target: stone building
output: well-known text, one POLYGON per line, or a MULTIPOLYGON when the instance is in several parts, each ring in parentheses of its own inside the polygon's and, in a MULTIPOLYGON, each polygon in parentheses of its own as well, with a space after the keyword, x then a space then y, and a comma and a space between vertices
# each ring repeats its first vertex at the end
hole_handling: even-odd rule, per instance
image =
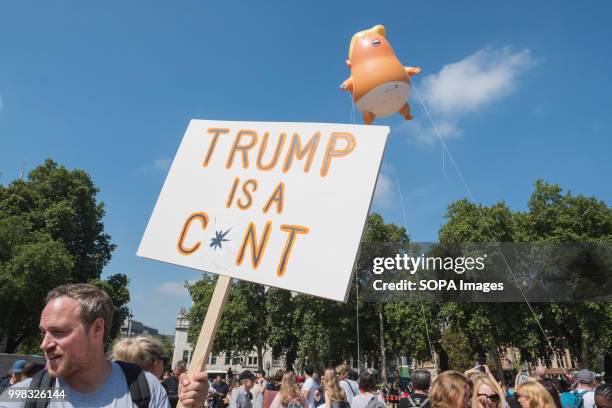
MULTIPOLYGON (((234 373, 239 372, 245 369, 254 370, 258 368, 259 362, 255 348, 251 353, 244 355, 228 355, 225 353, 221 353, 214 355, 210 355, 206 367, 207 371, 220 371, 227 372, 230 368, 234 373)), ((178 361, 182 360, 189 363, 192 357, 193 347, 188 341, 188 331, 190 323, 186 316, 186 311, 182 307, 177 317, 174 341, 174 350, 172 364, 173 368, 178 361)), ((271 350, 265 350, 263 357, 262 368, 268 373, 272 373, 281 368, 285 368, 284 360, 280 359, 276 360, 272 358, 271 350)))

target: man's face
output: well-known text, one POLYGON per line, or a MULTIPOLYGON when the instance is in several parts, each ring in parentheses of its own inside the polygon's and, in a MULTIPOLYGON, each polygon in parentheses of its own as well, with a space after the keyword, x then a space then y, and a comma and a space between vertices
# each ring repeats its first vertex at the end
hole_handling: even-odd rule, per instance
POLYGON ((215 380, 217 383, 221 383, 222 382, 222 378, 221 376, 217 376, 215 380))
POLYGON ((11 384, 15 384, 22 381, 24 378, 22 373, 20 372, 18 373, 11 373, 11 378, 10 380, 11 384))
POLYGON ((80 306, 76 300, 65 297, 60 297, 50 301, 43 310, 40 321, 40 328, 44 336, 40 346, 45 355, 50 376, 56 377, 60 376, 66 378, 81 371, 85 371, 89 368, 97 353, 103 352, 104 323, 101 318, 97 319, 87 331, 80 319, 80 306))
POLYGON ((254 381, 250 379, 248 379, 244 381, 245 388, 248 392, 253 387, 254 383, 254 381))

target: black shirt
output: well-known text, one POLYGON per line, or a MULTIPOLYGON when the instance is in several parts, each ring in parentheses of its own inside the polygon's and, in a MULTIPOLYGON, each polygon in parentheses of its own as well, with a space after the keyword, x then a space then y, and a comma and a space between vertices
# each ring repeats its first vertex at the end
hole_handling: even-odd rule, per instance
POLYGON ((168 377, 162 381, 162 385, 166 391, 171 407, 174 408, 177 406, 178 398, 178 385, 179 387, 178 381, 176 377, 172 375, 168 377))

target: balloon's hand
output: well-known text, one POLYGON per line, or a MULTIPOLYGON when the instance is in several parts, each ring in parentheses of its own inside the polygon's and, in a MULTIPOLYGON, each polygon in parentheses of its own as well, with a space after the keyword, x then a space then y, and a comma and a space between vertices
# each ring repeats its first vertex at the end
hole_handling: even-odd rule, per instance
POLYGON ((419 67, 405 67, 405 70, 408 76, 413 76, 418 74, 423 70, 419 67))
POLYGON ((204 370, 193 374, 192 378, 189 378, 187 374, 182 374, 180 377, 179 398, 183 406, 192 407, 201 407, 205 402, 209 391, 208 374, 204 370))
POLYGON ((353 81, 352 77, 351 77, 346 80, 340 85, 340 89, 346 91, 352 92, 353 90, 353 81))

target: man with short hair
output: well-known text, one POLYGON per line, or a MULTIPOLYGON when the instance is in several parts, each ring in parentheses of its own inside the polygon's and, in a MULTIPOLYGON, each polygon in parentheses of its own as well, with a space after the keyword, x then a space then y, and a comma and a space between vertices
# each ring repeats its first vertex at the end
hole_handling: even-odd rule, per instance
POLYGON ((375 393, 376 391, 376 382, 373 376, 365 371, 360 374, 358 382, 360 390, 360 393, 353 399, 352 408, 385 408, 384 402, 380 401, 375 393))
POLYGON ((255 375, 249 370, 243 370, 239 376, 240 387, 232 391, 230 401, 229 408, 252 408, 251 397, 250 392, 255 382, 255 375))
POLYGON ((575 387, 573 392, 560 394, 563 406, 569 406, 569 408, 593 408, 594 404, 594 394, 593 390, 595 385, 595 374, 587 369, 582 369, 574 376, 575 382, 575 387))
POLYGON ((319 385, 312 377, 314 372, 314 368, 312 366, 308 366, 304 368, 305 378, 306 378, 302 387, 302 391, 309 408, 315 408, 315 395, 316 391, 319 387, 319 385))
POLYGON ((178 400, 179 380, 180 376, 186 372, 186 365, 184 361, 180 360, 175 365, 173 371, 173 375, 169 375, 167 378, 162 381, 162 385, 166 391, 171 408, 175 408, 177 406, 178 400))
POLYGON ((339 384, 344 391, 347 398, 347 402, 352 405, 353 400, 359 393, 359 389, 354 387, 349 380, 349 374, 350 370, 349 366, 345 364, 342 364, 337 366, 335 370, 339 380, 339 384))
POLYGON ((222 400, 227 394, 229 390, 229 387, 227 383, 226 383, 221 375, 217 375, 215 379, 212 383, 212 387, 220 396, 222 400))
POLYGON ((413 394, 408 396, 408 400, 411 407, 416 407, 418 408, 428 406, 428 395, 431 384, 431 375, 429 371, 425 370, 416 370, 411 374, 411 379, 413 390, 413 394))
MULTIPOLYGON (((56 390, 56 396, 47 402, 50 408, 73 408, 86 407, 113 408, 129 408, 145 406, 152 408, 165 408, 169 407, 168 398, 159 381, 154 375, 130 364, 107 361, 104 351, 104 340, 109 335, 114 307, 110 298, 104 291, 92 285, 82 284, 60 286, 50 291, 40 318, 40 327, 43 337, 40 347, 44 353, 47 361, 47 369, 36 374, 34 378, 24 380, 14 386, 21 388, 39 388, 48 381, 50 390, 56 390), (132 391, 137 385, 141 399, 133 400, 132 391), (128 377, 132 382, 128 387, 128 377)), ((183 375, 178 396, 184 405, 200 407, 204 403, 208 389, 207 373, 194 373, 191 379, 183 375)), ((0 407, 12 408, 25 407, 26 401, 16 401, 0 403, 0 407)), ((1 401, 9 401, 6 391, 1 401)))
POLYGON ((0 395, 6 389, 15 384, 18 383, 24 379, 23 374, 23 370, 27 363, 26 360, 21 359, 14 361, 10 371, 10 375, 4 378, 0 382, 0 395))

